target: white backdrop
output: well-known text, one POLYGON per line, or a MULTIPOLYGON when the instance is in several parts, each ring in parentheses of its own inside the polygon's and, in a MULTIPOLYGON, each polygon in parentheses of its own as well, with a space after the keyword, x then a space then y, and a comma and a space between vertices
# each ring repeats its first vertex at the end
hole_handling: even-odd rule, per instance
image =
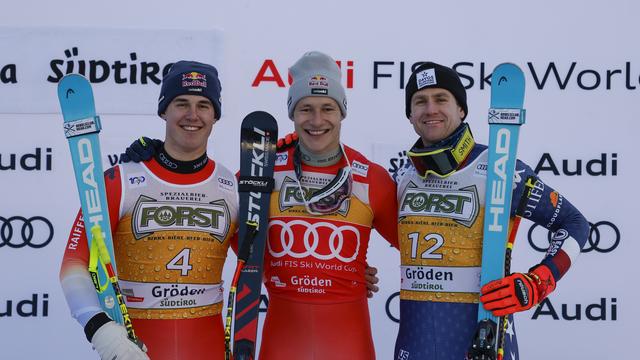
MULTIPOLYGON (((60 260, 78 202, 53 82, 47 79, 67 70, 67 61, 90 70, 93 59, 96 105, 104 124, 102 140, 105 166, 114 163, 118 154, 137 136, 163 137, 163 123, 154 114, 159 87, 149 74, 180 58, 213 62, 220 70, 223 87, 223 118, 215 127, 208 153, 232 169, 238 168, 239 122, 249 111, 262 109, 277 117, 282 135, 293 128, 286 114, 287 67, 307 50, 322 50, 341 62, 349 104, 349 117, 343 121, 343 140, 390 170, 401 161, 398 153, 412 144, 416 137, 404 115, 404 94, 400 84, 406 82, 413 63, 429 60, 456 67, 468 89, 470 121, 477 141, 486 142, 489 87, 483 80, 499 62, 515 62, 525 71, 527 121, 522 130, 519 157, 535 169, 539 164, 541 177, 575 204, 598 229, 592 233, 593 250, 582 255, 541 310, 518 314, 517 326, 522 359, 634 359, 635 347, 630 340, 640 315, 633 303, 638 295, 634 237, 632 204, 638 200, 631 182, 639 176, 631 151, 640 118, 637 102, 640 85, 640 52, 636 45, 638 4, 631 1, 611 0, 607 4, 574 1, 516 4, 512 1, 452 1, 447 3, 419 1, 350 3, 332 0, 315 3, 292 1, 197 1, 186 4, 160 0, 149 4, 112 1, 90 11, 84 1, 52 2, 26 0, 1 6, 0 32, 0 218, 43 216, 54 230, 50 240, 46 221, 34 221, 34 247, 0 245, 0 359, 96 358, 79 325, 70 316, 58 282, 60 260)), ((399 262, 376 233, 367 259, 380 269, 381 290, 370 303, 377 354, 380 359, 392 359, 398 314, 399 262)), ((523 222, 515 245, 513 269, 523 271, 543 257, 532 245, 544 246, 546 232, 523 222)), ((16 221, 11 241, 6 227, 2 228, 0 244, 24 242, 16 221)), ((229 281, 232 272, 228 265, 223 276, 229 281)))

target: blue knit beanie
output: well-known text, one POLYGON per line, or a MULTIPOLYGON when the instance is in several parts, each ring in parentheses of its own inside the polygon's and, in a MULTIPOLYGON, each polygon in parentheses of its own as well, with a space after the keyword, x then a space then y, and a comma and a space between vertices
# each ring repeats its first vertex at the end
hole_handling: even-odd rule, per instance
POLYGON ((208 98, 213 104, 215 111, 215 118, 220 120, 221 112, 221 84, 218 75, 218 71, 214 66, 193 61, 179 61, 172 65, 169 71, 163 78, 158 104, 158 115, 162 115, 166 110, 170 102, 176 97, 180 95, 199 95, 208 98))

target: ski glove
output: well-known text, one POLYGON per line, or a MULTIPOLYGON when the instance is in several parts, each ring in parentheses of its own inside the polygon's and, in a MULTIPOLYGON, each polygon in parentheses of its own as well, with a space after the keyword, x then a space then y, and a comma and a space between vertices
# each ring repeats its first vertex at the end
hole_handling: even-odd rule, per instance
POLYGON ((145 137, 141 137, 134 141, 125 151, 125 153, 120 155, 121 161, 126 163, 131 161, 137 163, 144 161, 150 160, 154 155, 158 153, 163 145, 163 141, 158 139, 153 139, 145 137))
POLYGON ((127 335, 126 329, 113 321, 109 321, 100 327, 93 335, 91 341, 93 347, 99 355, 102 360, 150 360, 146 353, 147 348, 140 340, 138 345, 130 339, 127 335))
POLYGON ((297 133, 293 132, 288 134, 283 138, 281 138, 277 140, 277 150, 279 151, 284 150, 290 147, 295 145, 298 140, 298 136, 297 133))
POLYGON ((481 288, 481 295, 480 300, 486 309, 490 311, 496 316, 503 316, 514 313, 527 310, 538 304, 552 292, 556 286, 555 280, 549 268, 544 265, 538 265, 525 274, 523 273, 514 273, 499 280, 491 281, 481 288))

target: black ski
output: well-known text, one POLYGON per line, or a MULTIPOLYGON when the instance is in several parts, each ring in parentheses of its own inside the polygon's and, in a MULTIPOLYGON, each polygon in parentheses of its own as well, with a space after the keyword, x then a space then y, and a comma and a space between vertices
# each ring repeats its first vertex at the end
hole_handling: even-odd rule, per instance
POLYGON ((262 283, 263 258, 268 228, 269 206, 270 197, 274 184, 273 176, 275 160, 277 133, 277 122, 270 114, 260 111, 255 111, 246 116, 242 122, 241 137, 239 190, 239 249, 244 248, 243 244, 248 241, 253 241, 250 247, 250 255, 240 274, 237 289, 237 296, 235 302, 235 317, 233 354, 235 360, 244 360, 255 359, 258 318, 258 312, 262 283), (247 236, 247 232, 252 233, 253 224, 257 224, 257 229, 253 236, 247 236))

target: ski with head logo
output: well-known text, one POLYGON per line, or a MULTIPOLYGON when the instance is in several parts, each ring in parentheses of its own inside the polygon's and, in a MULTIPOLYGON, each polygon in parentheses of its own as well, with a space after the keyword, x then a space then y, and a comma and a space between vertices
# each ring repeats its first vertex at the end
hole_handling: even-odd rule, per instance
POLYGON ((277 134, 277 122, 269 113, 256 111, 247 115, 242 122, 241 137, 239 184, 239 226, 238 263, 243 262, 237 286, 232 285, 232 291, 238 291, 235 300, 235 315, 233 357, 236 360, 244 360, 255 359, 259 308, 262 283, 263 259, 267 235, 270 197, 274 184, 273 176, 275 161, 277 134), (247 256, 246 261, 241 258, 247 256))
POLYGON ((58 96, 64 120, 63 126, 65 135, 69 143, 71 155, 86 231, 88 244, 91 250, 90 263, 90 272, 99 297, 100 305, 112 320, 124 325, 127 329, 130 337, 135 338, 122 296, 119 291, 115 269, 115 259, 113 253, 112 237, 108 212, 99 138, 101 127, 100 119, 96 114, 92 88, 88 80, 81 75, 70 74, 63 77, 58 84, 58 96))
MULTIPOLYGON (((491 79, 491 102, 488 118, 490 132, 488 150, 488 162, 483 235, 483 246, 480 285, 484 286, 488 282, 502 278, 506 275, 510 257, 510 249, 512 242, 509 238, 510 213, 515 171, 517 146, 520 126, 525 122, 525 111, 523 107, 525 87, 524 74, 518 66, 510 63, 502 63, 494 69, 491 79)), ((466 359, 476 360, 502 360, 502 350, 504 326, 504 318, 497 318, 479 302, 478 324, 466 359)))

